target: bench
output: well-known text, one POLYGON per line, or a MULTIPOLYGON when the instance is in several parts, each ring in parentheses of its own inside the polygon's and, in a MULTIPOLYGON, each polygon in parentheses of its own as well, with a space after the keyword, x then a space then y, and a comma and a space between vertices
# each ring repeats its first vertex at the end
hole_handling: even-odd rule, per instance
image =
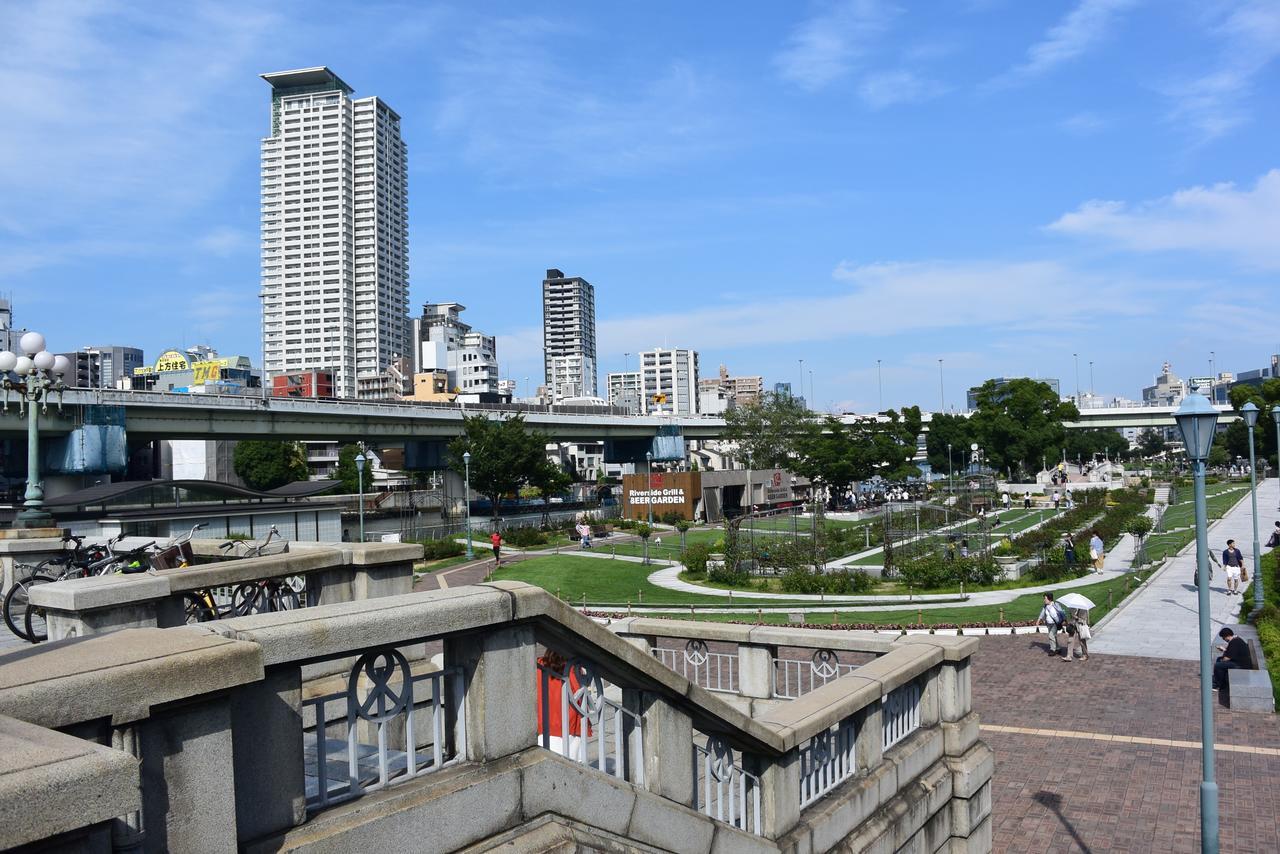
POLYGON ((1227 690, 1220 698, 1223 704, 1235 710, 1275 713, 1274 695, 1270 676, 1265 666, 1265 659, 1262 654, 1256 631, 1252 626, 1245 625, 1239 627, 1238 633, 1248 645, 1251 669, 1232 669, 1227 672, 1228 679, 1227 690))

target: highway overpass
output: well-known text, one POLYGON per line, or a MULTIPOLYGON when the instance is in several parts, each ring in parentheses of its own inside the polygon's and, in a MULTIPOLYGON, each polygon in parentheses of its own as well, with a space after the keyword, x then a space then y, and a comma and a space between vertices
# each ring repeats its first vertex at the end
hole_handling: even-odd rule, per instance
MULTIPOLYGON (((82 389, 65 392, 60 415, 54 399, 41 419, 41 435, 65 435, 84 423, 120 423, 120 418, 130 440, 177 439, 275 439, 391 442, 450 438, 460 433, 464 415, 522 413, 530 426, 544 431, 554 442, 651 439, 661 427, 678 426, 685 439, 715 439, 724 435, 724 418, 710 416, 672 417, 624 415, 613 411, 574 406, 532 407, 458 406, 447 404, 347 401, 232 395, 207 395, 161 392, 82 389)), ((1065 425, 1069 428, 1124 428, 1173 427, 1174 406, 1083 409, 1079 420, 1065 425)), ((25 419, 19 419, 15 402, 0 412, 0 438, 25 437, 25 419)), ((1224 423, 1238 418, 1229 406, 1218 406, 1224 423)), ((843 416, 849 422, 858 416, 843 416)))

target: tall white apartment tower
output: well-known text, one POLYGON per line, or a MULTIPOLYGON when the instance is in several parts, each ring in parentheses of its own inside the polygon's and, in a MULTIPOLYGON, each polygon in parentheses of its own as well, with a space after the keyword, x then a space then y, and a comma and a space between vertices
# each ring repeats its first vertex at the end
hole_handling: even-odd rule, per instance
POLYGON ((597 361, 594 287, 582 277, 566 277, 559 269, 548 269, 543 284, 544 348, 545 381, 554 402, 569 398, 597 396, 597 361))
POLYGON ((336 396, 356 397, 356 377, 379 374, 398 357, 412 356, 408 328, 407 150, 400 136, 400 116, 377 97, 352 99, 353 90, 326 66, 261 75, 272 87, 270 135, 261 141, 263 369, 267 377, 300 370, 332 370, 336 396))
POLYGON ((640 353, 642 404, 642 410, 645 414, 658 413, 677 415, 691 415, 699 413, 698 402, 699 357, 696 350, 657 348, 640 353))

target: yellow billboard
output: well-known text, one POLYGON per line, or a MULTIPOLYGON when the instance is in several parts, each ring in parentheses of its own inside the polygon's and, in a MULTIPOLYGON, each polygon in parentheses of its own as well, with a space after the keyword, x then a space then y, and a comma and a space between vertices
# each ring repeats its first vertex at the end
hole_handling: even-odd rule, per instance
POLYGON ((155 364, 155 373, 181 371, 187 370, 192 366, 186 355, 177 350, 168 350, 160 355, 155 364))
POLYGON ((221 373, 225 360, 208 361, 196 362, 191 365, 193 373, 192 383, 196 385, 211 381, 217 381, 221 379, 221 373))

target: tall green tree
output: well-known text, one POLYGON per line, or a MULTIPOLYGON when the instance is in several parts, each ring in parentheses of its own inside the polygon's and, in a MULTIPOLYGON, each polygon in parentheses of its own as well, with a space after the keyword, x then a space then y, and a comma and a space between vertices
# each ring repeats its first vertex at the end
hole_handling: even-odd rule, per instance
POLYGON ((233 456, 233 466, 237 475, 252 489, 270 490, 295 481, 306 480, 309 474, 305 454, 300 443, 295 442, 255 440, 237 442, 233 456))
POLYGON ((1139 453, 1145 457, 1152 457, 1164 451, 1167 445, 1164 437, 1161 432, 1153 428, 1146 428, 1138 437, 1137 443, 1139 453))
POLYGON ((976 439, 968 417, 962 415, 942 414, 935 414, 929 422, 929 431, 926 438, 926 453, 931 468, 938 473, 947 473, 957 468, 963 472, 970 446, 976 439))
POLYGON ((342 493, 347 494, 356 494, 360 487, 360 478, 355 459, 361 448, 355 444, 345 444, 340 447, 337 464, 331 478, 339 482, 342 493))
POLYGON ((1107 428, 1092 428, 1088 429, 1074 429, 1066 432, 1065 443, 1066 456, 1069 461, 1080 460, 1088 461, 1096 454, 1104 455, 1112 459, 1118 458, 1129 452, 1129 442, 1118 430, 1107 428))
POLYGON ((1061 400, 1048 384, 1025 378, 1018 378, 1001 385, 989 379, 977 392, 977 406, 970 419, 975 441, 980 445, 992 467, 998 471, 1028 474, 1039 470, 1043 459, 1059 459, 1064 446, 1067 431, 1062 422, 1079 420, 1079 411, 1073 402, 1061 400))
MULTIPOLYGON (((1229 395, 1232 406, 1238 411, 1248 402, 1254 403, 1260 410, 1258 420, 1254 429, 1255 455, 1259 461, 1276 458, 1276 427, 1270 410, 1280 402, 1280 379, 1272 379, 1264 382, 1261 386, 1239 385, 1232 388, 1229 395)), ((1248 461, 1248 429, 1241 419, 1232 423, 1219 438, 1223 441, 1225 451, 1231 460, 1239 457, 1248 461)))
POLYGON ((448 453, 450 468, 461 476, 466 472, 464 453, 470 452, 470 484, 473 489, 490 500, 494 519, 500 515, 500 504, 503 496, 517 493, 521 487, 530 483, 546 460, 547 437, 539 431, 529 429, 521 415, 514 415, 503 418, 489 418, 482 414, 464 418, 463 433, 450 443, 448 453))
POLYGON ((725 438, 737 445, 735 455, 742 464, 751 469, 781 468, 790 467, 798 455, 798 447, 816 420, 816 416, 791 396, 765 392, 755 401, 731 408, 725 414, 726 427, 725 438))
POLYGON ((796 445, 791 469, 836 493, 843 492, 855 482, 879 475, 891 480, 902 480, 920 473, 913 462, 921 427, 921 414, 918 407, 907 407, 900 413, 895 410, 886 411, 881 418, 860 419, 849 424, 831 416, 808 424, 796 445))
POLYGON ((536 490, 544 502, 544 521, 550 511, 550 498, 567 490, 574 482, 573 476, 563 467, 546 458, 544 453, 540 463, 531 471, 527 482, 529 486, 536 490))

